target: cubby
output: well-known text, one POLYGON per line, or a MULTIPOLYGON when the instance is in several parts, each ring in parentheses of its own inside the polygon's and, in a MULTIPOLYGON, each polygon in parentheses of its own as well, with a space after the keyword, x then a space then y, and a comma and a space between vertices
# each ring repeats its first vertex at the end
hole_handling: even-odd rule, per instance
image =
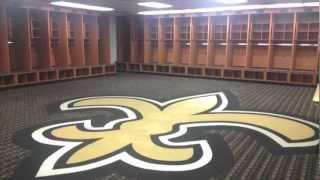
POLYGON ((98 67, 92 67, 91 70, 91 74, 94 75, 102 75, 104 72, 104 68, 100 66, 96 66, 98 67))
POLYGON ((7 86, 11 86, 15 84, 16 83, 15 80, 15 76, 13 75, 3 75, 5 76, 0 76, 0 87, 5 86, 3 87, 7 86))
POLYGON ((7 8, 1 4, 0 5, 0 57, 1 61, 0 66, 0 73, 6 73, 10 72, 11 68, 10 65, 10 61, 9 44, 11 43, 10 39, 11 40, 10 36, 11 32, 9 27, 10 27, 8 19, 7 8))
POLYGON ((159 36, 159 19, 155 18, 151 18, 146 21, 145 24, 145 32, 144 30, 145 36, 145 44, 144 55, 145 63, 157 63, 159 60, 159 42, 158 44, 159 36))
POLYGON ((10 56, 10 62, 11 68, 10 66, 11 71, 28 71, 32 70, 32 60, 30 54, 31 54, 30 37, 30 31, 29 27, 30 22, 29 15, 29 10, 27 9, 17 8, 11 7, 7 9, 8 17, 8 37, 9 37, 8 41, 10 56))
POLYGON ((144 23, 142 18, 138 17, 134 17, 134 19, 130 21, 132 31, 131 32, 131 62, 136 63, 143 62, 144 58, 144 23))
POLYGON ((155 70, 155 66, 154 65, 150 65, 146 64, 147 65, 142 65, 141 69, 142 67, 142 71, 149 72, 154 72, 155 70))
POLYGON ((249 67, 252 68, 264 68, 262 69, 268 68, 268 63, 269 59, 268 54, 268 46, 260 46, 256 44, 253 44, 251 51, 250 58, 251 62, 250 60, 249 67))
POLYGON ((293 73, 291 73, 290 77, 290 81, 293 83, 303 84, 307 83, 308 84, 313 84, 315 80, 315 78, 314 74, 303 73, 295 72, 293 73))
POLYGON ((105 73, 108 74, 112 74, 116 72, 116 67, 115 66, 111 66, 107 65, 106 67, 105 65, 105 73))
POLYGON ((178 23, 179 35, 179 56, 178 62, 181 64, 189 64, 190 57, 191 33, 191 18, 189 17, 180 17, 182 18, 177 18, 178 23))
POLYGON ((238 69, 226 69, 222 72, 224 73, 224 77, 228 79, 241 79, 242 77, 242 71, 238 69))
MULTIPOLYGON (((50 38, 51 52, 50 50, 52 62, 52 66, 61 67, 63 67, 71 65, 70 59, 67 57, 69 57, 68 42, 68 35, 66 30, 67 28, 67 15, 66 13, 56 12, 50 12, 50 38)), ((71 39, 71 36, 70 39, 71 43, 73 43, 71 39)))
POLYGON ((84 17, 83 15, 84 29, 84 44, 85 64, 88 65, 98 65, 99 63, 99 59, 98 54, 99 56, 98 41, 98 21, 97 16, 93 15, 85 15, 84 17))
POLYGON ((265 78, 269 81, 280 82, 288 82, 288 72, 267 72, 267 77, 265 78))
POLYGON ((203 74, 203 69, 202 68, 192 67, 188 67, 187 70, 187 74, 191 76, 202 76, 203 74))
POLYGON ((193 19, 193 29, 194 27, 193 42, 191 43, 195 43, 195 47, 193 47, 191 48, 195 50, 194 51, 190 51, 194 53, 190 55, 194 56, 192 58, 195 62, 194 64, 202 65, 206 65, 207 64, 207 60, 208 40, 208 17, 196 17, 194 18, 193 19))
POLYGON ((73 69, 63 69, 59 70, 59 79, 62 80, 70 79, 75 78, 75 70, 73 69))
POLYGON ((124 72, 128 70, 128 64, 123 62, 119 62, 118 64, 117 62, 117 71, 120 72, 124 72))
POLYGON ((205 71, 205 76, 212 77, 222 77, 222 70, 221 69, 213 68, 206 68, 205 71))
POLYGON ((272 68, 275 69, 285 69, 289 70, 291 68, 292 58, 292 46, 284 46, 274 45, 273 48, 272 64, 272 68))
POLYGON ((76 71, 76 76, 78 77, 82 77, 85 76, 83 77, 89 76, 90 72, 90 69, 86 67, 84 68, 80 68, 76 69, 75 73, 76 71))
POLYGON ((293 38, 294 26, 294 14, 292 13, 288 14, 275 14, 273 20, 274 18, 273 25, 273 39, 274 43, 292 43, 293 38))
POLYGON ((318 59, 317 58, 317 46, 298 46, 296 48, 294 68, 296 70, 308 71, 312 71, 316 72, 317 70, 318 59))
POLYGON ((247 41, 248 31, 248 15, 244 15, 238 16, 239 15, 235 16, 231 16, 231 25, 230 36, 230 40, 234 42, 245 42, 247 41))
POLYGON ((41 32, 41 12, 39 11, 34 10, 30 12, 31 16, 31 31, 30 29, 31 37, 31 49, 32 67, 34 69, 36 69, 41 67, 40 62, 41 64, 41 49, 42 51, 41 39, 44 37, 41 37, 42 33, 41 32))
POLYGON ((226 42, 227 38, 228 29, 228 17, 226 16, 214 16, 216 17, 211 17, 213 18, 213 22, 211 26, 212 26, 213 31, 211 32, 213 33, 210 40, 218 42, 226 42))
POLYGON ((316 43, 318 42, 319 32, 319 13, 313 12, 307 12, 303 13, 298 13, 297 24, 297 39, 298 43, 316 43))
POLYGON ((84 30, 83 15, 79 14, 68 14, 68 39, 69 53, 69 57, 71 61, 73 66, 83 66, 86 64, 85 61, 84 40, 84 30))
POLYGON ((257 71, 252 70, 248 71, 245 71, 244 74, 244 78, 251 80, 264 80, 265 76, 265 73, 262 71, 257 71))
POLYGON ((30 73, 22 73, 17 75, 17 80, 19 84, 29 84, 34 83, 38 81, 38 74, 34 72, 30 73))
POLYGON ((40 71, 39 74, 39 80, 42 81, 53 81, 57 80, 57 71, 40 71))
POLYGON ((180 66, 171 66, 171 71, 173 74, 177 74, 184 75, 186 74, 186 67, 180 66))
POLYGON ((268 14, 258 14, 252 16, 252 20, 251 24, 252 32, 250 40, 254 42, 255 43, 264 42, 268 42, 269 40, 270 19, 270 15, 268 14))
POLYGON ((139 71, 141 70, 141 68, 140 64, 130 64, 129 67, 129 71, 134 71, 132 72, 139 71))
POLYGON ((246 60, 247 56, 246 52, 247 48, 247 44, 240 45, 238 44, 232 44, 230 50, 231 63, 231 67, 246 67, 246 60))
POLYGON ((214 46, 212 50, 213 56, 209 60, 211 65, 216 66, 218 66, 223 67, 227 65, 227 48, 226 43, 222 44, 214 44, 214 46))
POLYGON ((168 63, 172 63, 173 56, 174 30, 174 19, 172 18, 161 18, 160 21, 160 33, 161 31, 160 38, 160 48, 159 46, 160 52, 159 56, 160 63, 164 63, 164 64, 168 63))
POLYGON ((159 73, 169 73, 170 71, 170 67, 168 66, 161 65, 157 65, 156 68, 156 72, 159 73))
POLYGON ((98 45, 99 57, 98 55, 99 60, 99 64, 101 65, 105 64, 110 65, 110 52, 109 47, 110 49, 109 42, 109 18, 106 16, 99 16, 98 19, 98 45))

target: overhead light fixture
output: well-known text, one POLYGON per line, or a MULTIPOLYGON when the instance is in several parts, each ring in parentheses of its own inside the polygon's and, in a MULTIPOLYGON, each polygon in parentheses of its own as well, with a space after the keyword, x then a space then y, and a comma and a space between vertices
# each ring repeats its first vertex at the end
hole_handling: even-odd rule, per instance
POLYGON ((238 4, 247 3, 247 0, 217 0, 215 1, 221 3, 226 4, 238 4))
POLYGON ((89 10, 98 11, 113 11, 114 9, 112 8, 100 6, 96 6, 84 4, 76 3, 61 1, 53 1, 55 2, 51 2, 50 4, 56 6, 66 7, 73 8, 89 10))
POLYGON ((293 44, 285 43, 282 43, 278 44, 274 44, 277 46, 281 46, 288 47, 293 46, 293 44))
POLYGON ((319 45, 317 44, 298 44, 298 46, 305 47, 317 47, 319 45))
POLYGON ((257 43, 258 46, 269 46, 269 43, 257 43))
POLYGON ((221 7, 203 8, 193 9, 173 10, 166 10, 150 11, 146 11, 140 12, 137 14, 146 15, 159 15, 178 14, 199 13, 212 13, 216 12, 233 11, 251 10, 268 9, 289 8, 311 7, 319 7, 320 2, 310 2, 308 3, 285 3, 269 4, 249 5, 228 6, 221 7))
POLYGON ((173 6, 168 4, 156 2, 141 2, 137 4, 140 6, 141 6, 153 8, 159 9, 166 8, 170 8, 173 6))

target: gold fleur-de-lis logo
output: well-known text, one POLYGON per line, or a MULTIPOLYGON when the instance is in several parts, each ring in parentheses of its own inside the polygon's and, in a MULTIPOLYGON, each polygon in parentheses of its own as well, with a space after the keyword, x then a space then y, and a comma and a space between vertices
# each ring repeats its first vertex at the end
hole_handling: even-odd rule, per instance
POLYGON ((265 113, 241 111, 226 111, 228 100, 224 93, 219 92, 176 99, 162 103, 148 99, 136 97, 93 97, 74 100, 65 103, 60 106, 61 111, 104 108, 120 110, 126 114, 126 118, 110 121, 101 127, 93 126, 92 120, 81 120, 56 124, 40 128, 32 133, 32 138, 42 144, 59 147, 60 148, 44 160, 36 176, 43 177, 70 174, 94 169, 105 166, 121 161, 129 165, 146 170, 172 172, 181 172, 190 171, 202 168, 212 161, 214 154, 206 139, 192 140, 184 140, 178 139, 187 134, 194 127, 241 127, 262 134, 283 148, 300 148, 316 146, 318 142, 317 135, 317 125, 307 121, 287 116, 265 113), (62 167, 55 165, 63 159, 66 166, 62 167), (202 153, 195 153, 195 148, 200 148, 202 153), (133 151, 127 152, 128 146, 133 151))

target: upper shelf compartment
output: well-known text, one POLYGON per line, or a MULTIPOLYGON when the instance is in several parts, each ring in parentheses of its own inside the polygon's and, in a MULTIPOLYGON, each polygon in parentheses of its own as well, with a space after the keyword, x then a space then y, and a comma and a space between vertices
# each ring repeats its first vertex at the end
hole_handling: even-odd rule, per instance
POLYGON ((308 12, 304 13, 300 13, 298 14, 297 23, 297 41, 300 42, 317 43, 319 35, 319 13, 311 12, 308 12))
POLYGON ((273 28, 273 41, 281 43, 285 43, 292 42, 293 38, 294 26, 294 15, 293 13, 291 14, 278 14, 274 15, 273 28))
POLYGON ((270 32, 269 34, 270 26, 270 15, 268 14, 258 14, 252 16, 252 21, 251 25, 252 31, 251 40, 255 42, 268 42, 269 40, 270 32))
POLYGON ((239 16, 233 16, 229 17, 231 18, 231 41, 244 42, 248 41, 247 40, 248 32, 248 15, 243 15, 239 16))

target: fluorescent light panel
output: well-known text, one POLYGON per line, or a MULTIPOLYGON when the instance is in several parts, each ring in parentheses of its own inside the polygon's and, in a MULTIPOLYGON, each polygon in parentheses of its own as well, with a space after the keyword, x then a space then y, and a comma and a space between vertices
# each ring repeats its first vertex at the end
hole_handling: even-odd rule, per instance
POLYGON ((293 44, 285 43, 282 43, 278 44, 274 44, 277 46, 281 46, 288 47, 293 46, 293 44))
POLYGON ((220 3, 227 4, 238 4, 245 3, 248 1, 246 0, 217 0, 215 1, 220 3))
POLYGON ((114 9, 112 8, 100 6, 95 6, 84 4, 76 3, 61 1, 53 1, 55 2, 51 2, 50 4, 56 6, 66 7, 73 8, 89 10, 98 11, 113 11, 114 9))
POLYGON ((305 47, 317 47, 319 45, 317 44, 298 44, 298 46, 305 47))
POLYGON ((147 7, 160 9, 165 8, 170 8, 173 6, 168 4, 156 2, 141 2, 137 4, 140 6, 144 6, 147 7))
POLYGON ((270 4, 250 5, 229 6, 221 7, 203 8, 193 9, 173 10, 168 10, 148 11, 143 11, 138 13, 138 14, 145 15, 160 15, 177 14, 198 13, 211 13, 215 12, 232 11, 251 10, 268 9, 289 8, 310 7, 319 7, 320 3, 318 2, 311 2, 307 3, 284 3, 270 4))

